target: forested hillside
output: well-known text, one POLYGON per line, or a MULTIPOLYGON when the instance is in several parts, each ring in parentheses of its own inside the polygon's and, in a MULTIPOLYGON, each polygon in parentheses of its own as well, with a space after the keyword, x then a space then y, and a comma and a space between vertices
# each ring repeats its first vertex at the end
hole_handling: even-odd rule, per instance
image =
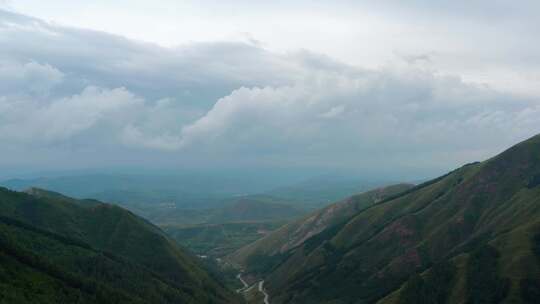
POLYGON ((0 302, 11 303, 186 303, 230 303, 241 302, 238 298, 204 270, 196 259, 188 254, 158 228, 146 221, 121 208, 91 200, 77 200, 54 193, 36 189, 24 193, 7 190, 2 188, 0 192, 0 254, 0 302))

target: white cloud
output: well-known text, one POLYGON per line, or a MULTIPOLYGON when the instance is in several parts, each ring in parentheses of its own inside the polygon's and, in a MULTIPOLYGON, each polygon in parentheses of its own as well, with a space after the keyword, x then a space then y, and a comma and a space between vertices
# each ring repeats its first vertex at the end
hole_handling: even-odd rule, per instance
POLYGON ((121 124, 122 118, 128 115, 132 109, 142 105, 143 101, 132 94, 125 89, 121 88, 111 90, 94 87, 87 87, 79 94, 47 102, 43 102, 35 99, 27 99, 3 100, 0 125, 0 139, 35 145, 56 143, 67 140, 100 124, 121 124))
MULTIPOLYGON (((181 140, 174 138, 174 144, 179 148, 191 145, 201 148, 245 154, 254 153, 279 155, 285 159, 293 155, 301 160, 305 156, 334 162, 336 158, 346 163, 361 163, 365 165, 380 157, 400 160, 399 166, 421 155, 425 162, 445 161, 449 154, 470 160, 487 157, 495 151, 540 130, 540 102, 531 100, 525 100, 497 92, 487 88, 466 83, 457 78, 436 75, 422 70, 410 69, 404 71, 383 70, 360 74, 355 76, 329 73, 316 79, 297 83, 293 86, 256 88, 242 88, 219 100, 207 114, 192 124, 183 128, 181 140)), ((447 165, 455 160, 447 159, 447 165)))
POLYGON ((64 78, 64 74, 55 68, 47 64, 40 64, 32 61, 22 64, 18 62, 0 61, 0 94, 5 95, 18 95, 22 94, 43 95, 47 95, 52 88, 62 82, 64 78))

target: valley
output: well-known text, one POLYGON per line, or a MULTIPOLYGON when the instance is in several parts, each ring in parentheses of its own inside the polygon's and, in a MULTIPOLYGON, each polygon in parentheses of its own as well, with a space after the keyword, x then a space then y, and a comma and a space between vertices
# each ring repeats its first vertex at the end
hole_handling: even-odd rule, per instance
POLYGON ((540 304, 540 4, 540 0, 364 1, 336 0, 249 1, 143 0, 130 1, 0 0, 0 304, 540 304))
POLYGON ((3 180, 0 184, 19 191, 34 187, 40 187, 55 191, 68 193, 80 198, 91 197, 121 206, 148 220, 163 229, 177 241, 197 255, 215 258, 223 257, 260 238, 288 222, 303 216, 330 199, 337 199, 342 195, 346 196, 381 182, 371 182, 352 178, 328 182, 329 177, 312 179, 285 187, 266 190, 259 194, 237 195, 239 191, 262 189, 267 182, 251 183, 241 187, 236 183, 245 183, 246 179, 238 177, 235 181, 224 182, 220 179, 201 174, 191 179, 186 175, 120 175, 116 174, 100 175, 95 174, 31 179, 17 179, 3 180), (315 196, 321 196, 317 201, 311 198, 315 196))
POLYGON ((257 281, 249 285, 242 278, 240 273, 237 277, 241 282, 244 286, 236 291, 237 293, 242 294, 248 304, 270 304, 270 296, 264 287, 264 280, 257 281))
POLYGON ((201 300, 222 303, 346 303, 358 298, 367 303, 417 303, 421 301, 459 303, 482 301, 497 303, 507 299, 520 303, 530 303, 540 289, 540 192, 540 136, 536 136, 486 161, 468 164, 439 177, 417 185, 402 183, 377 188, 347 197, 319 209, 300 208, 296 203, 265 194, 234 197, 222 200, 219 208, 182 210, 159 205, 149 221, 117 206, 90 199, 81 200, 37 188, 31 188, 24 192, 2 190, 0 204, 2 258, 16 268, 2 267, 0 277, 11 278, 12 283, 0 286, 13 299, 23 300, 18 290, 38 277, 48 283, 33 291, 43 293, 45 297, 76 298, 83 302, 95 299, 94 291, 109 299, 128 299, 133 302, 160 299, 166 303, 177 300, 197 303, 201 300), (56 284, 63 286, 63 295, 57 294, 50 288, 56 284), (139 278, 137 282, 123 283, 133 273, 139 278), (135 292, 140 283, 146 287, 135 292), (180 272, 182 284, 177 286, 180 272), (115 276, 120 281, 108 281, 115 276))
POLYGON ((160 227, 175 240, 196 254, 202 256, 216 258, 224 257, 240 248, 257 240, 283 225, 284 221, 272 221, 270 222, 231 222, 220 224, 203 224, 191 226, 184 226, 164 225, 160 227))

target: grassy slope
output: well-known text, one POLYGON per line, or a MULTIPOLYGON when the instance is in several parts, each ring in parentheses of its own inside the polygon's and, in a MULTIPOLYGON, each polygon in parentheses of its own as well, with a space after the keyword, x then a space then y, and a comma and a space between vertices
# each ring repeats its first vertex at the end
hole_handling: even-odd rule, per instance
POLYGON ((384 299, 387 303, 409 303, 413 295, 421 294, 442 277, 437 276, 425 281, 414 279, 414 273, 428 271, 443 261, 455 266, 458 274, 453 274, 452 288, 437 295, 452 294, 452 302, 491 303, 504 298, 506 302, 526 302, 527 295, 537 292, 540 285, 539 264, 532 251, 534 235, 540 233, 540 136, 536 136, 485 162, 465 166, 443 177, 416 188, 397 198, 381 202, 362 211, 342 225, 337 225, 309 239, 301 246, 289 253, 284 261, 280 261, 266 278, 273 303, 324 303, 375 302, 408 284, 408 293, 397 293, 384 299), (477 279, 477 271, 489 272, 490 278, 477 279), (504 294, 490 294, 494 290, 503 290, 504 294), (484 286, 476 286, 481 281, 484 286))
POLYGON ((228 257, 231 262, 245 267, 249 258, 255 255, 270 256, 284 254, 293 248, 299 245, 307 239, 329 227, 339 224, 360 211, 383 199, 409 189, 412 186, 407 184, 399 184, 370 191, 356 195, 317 211, 303 218, 288 224, 256 242, 242 248, 228 257))
MULTIPOLYGON (((3 237, 9 239, 16 248, 22 248, 23 255, 39 255, 45 259, 42 263, 54 265, 64 272, 80 272, 82 267, 87 271, 100 273, 107 272, 110 268, 96 269, 99 265, 90 263, 91 259, 101 257, 105 251, 130 263, 113 266, 119 273, 112 273, 105 277, 94 277, 98 281, 108 283, 122 274, 129 281, 130 275, 139 276, 145 283, 140 288, 148 288, 147 294, 163 292, 162 283, 156 284, 150 273, 158 276, 160 282, 166 282, 166 289, 171 289, 174 296, 161 303, 171 303, 182 299, 187 303, 225 303, 234 302, 236 298, 200 268, 196 260, 186 254, 158 228, 129 212, 118 207, 93 201, 79 201, 49 192, 34 190, 29 194, 0 189, 0 215, 9 219, 13 219, 29 224, 43 231, 78 240, 87 245, 86 252, 75 251, 69 244, 54 244, 47 235, 42 233, 34 240, 30 240, 31 233, 24 229, 3 229, 3 237), (36 246, 27 246, 41 242, 50 245, 36 246), (57 247, 60 254, 48 250, 57 247)), ((131 291, 135 285, 131 282, 126 286, 117 288, 131 291)), ((39 271, 33 265, 27 263, 27 272, 39 271)), ((41 280, 30 280, 30 284, 41 284, 41 280)), ((112 262, 106 259, 100 261, 107 265, 112 262)))

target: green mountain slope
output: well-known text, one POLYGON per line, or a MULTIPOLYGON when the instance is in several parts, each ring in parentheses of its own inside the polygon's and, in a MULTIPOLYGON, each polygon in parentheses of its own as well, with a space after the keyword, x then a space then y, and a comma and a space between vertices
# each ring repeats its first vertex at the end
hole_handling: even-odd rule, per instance
POLYGON ((322 232, 328 228, 343 222, 358 212, 376 203, 381 200, 402 192, 413 187, 409 184, 399 184, 388 186, 352 196, 338 203, 332 204, 305 217, 290 223, 256 242, 242 248, 229 256, 228 259, 235 264, 244 265, 248 264, 249 262, 262 265, 267 263, 257 263, 257 257, 269 257, 282 255, 305 242, 309 238, 322 232))
MULTIPOLYGON (((439 178, 415 187, 394 198, 383 200, 359 212, 349 220, 327 227, 298 246, 279 254, 261 255, 255 261, 273 261, 268 268, 258 268, 244 262, 244 266, 253 271, 263 270, 265 285, 271 296, 271 303, 417 303, 536 303, 540 289, 540 260, 538 247, 540 242, 540 136, 536 136, 485 162, 467 165, 439 178)), ((250 261, 248 256, 239 261, 250 261)))
POLYGON ((0 240, 2 244, 0 251, 0 302, 13 303, 150 303, 236 303, 238 299, 201 268, 197 260, 187 254, 172 241, 157 227, 121 208, 91 200, 77 200, 54 193, 36 189, 23 193, 0 188, 0 240))

